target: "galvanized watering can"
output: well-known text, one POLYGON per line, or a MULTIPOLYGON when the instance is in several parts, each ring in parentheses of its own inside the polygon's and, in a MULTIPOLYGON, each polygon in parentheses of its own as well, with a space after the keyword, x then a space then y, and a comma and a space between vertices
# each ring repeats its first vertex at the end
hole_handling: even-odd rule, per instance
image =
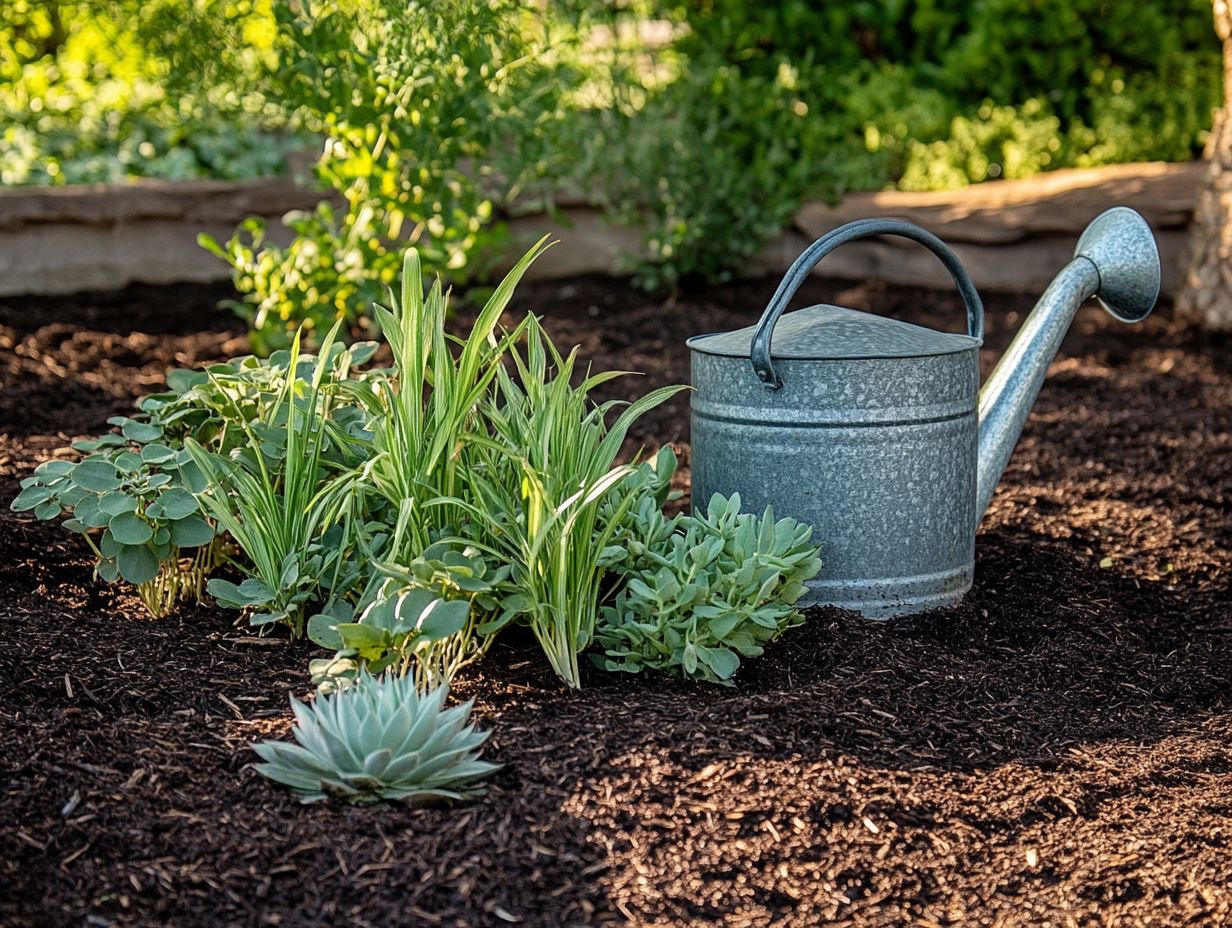
POLYGON ((814 242, 791 267, 757 324, 737 331, 692 337, 692 479, 694 504, 703 507, 713 493, 740 493, 745 507, 760 512, 765 506, 811 524, 825 564, 801 603, 837 605, 879 619, 955 604, 973 584, 975 533, 1053 359, 1078 307, 1092 295, 1118 320, 1135 323, 1149 315, 1160 292, 1160 262, 1152 233, 1138 212, 1120 206, 1098 216, 1080 237, 1074 258, 1051 283, 983 388, 979 386, 978 351, 984 332, 984 311, 976 289, 954 254, 936 237, 916 225, 892 220, 864 220, 841 226, 814 242), (846 308, 820 304, 783 315, 791 298, 814 266, 832 250, 855 239, 880 235, 904 236, 932 250, 952 275, 967 309, 967 334, 952 334, 846 308))

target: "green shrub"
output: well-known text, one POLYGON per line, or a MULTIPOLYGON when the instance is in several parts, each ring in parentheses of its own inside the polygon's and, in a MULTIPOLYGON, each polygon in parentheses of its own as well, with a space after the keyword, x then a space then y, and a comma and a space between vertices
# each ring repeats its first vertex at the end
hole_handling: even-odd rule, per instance
POLYGON ((785 227, 808 195, 834 196, 850 185, 859 185, 851 158, 860 156, 843 121, 812 112, 791 68, 785 68, 771 78, 747 74, 726 62, 693 61, 677 79, 651 96, 643 107, 605 119, 608 157, 595 162, 596 181, 603 188, 605 199, 619 216, 647 227, 647 259, 637 270, 647 284, 674 286, 692 281, 723 281, 785 227))
POLYGON ((607 156, 593 160, 589 168, 620 216, 648 223, 646 281, 673 285, 691 277, 721 281, 778 234, 805 198, 833 199, 847 191, 898 185, 906 189, 938 189, 998 178, 1023 177, 1054 168, 1157 159, 1184 160, 1198 155, 1221 97, 1220 51, 1206 0, 1157 0, 1135 4, 1088 0, 1065 4, 1004 0, 969 0, 965 3, 757 3, 746 0, 661 0, 653 9, 681 26, 666 50, 631 49, 609 79, 627 85, 620 119, 612 119, 607 156))
POLYGON ((434 272, 455 277, 487 256, 503 234, 495 219, 495 207, 513 198, 529 179, 544 174, 557 154, 543 138, 557 121, 563 74, 549 65, 535 8, 518 0, 469 0, 408 4, 403 0, 370 0, 346 5, 321 3, 278 4, 277 76, 270 93, 297 124, 327 137, 315 170, 320 186, 343 200, 340 212, 327 205, 286 219, 296 237, 286 249, 266 244, 262 223, 249 219, 224 246, 205 236, 202 245, 231 264, 257 351, 280 347, 304 324, 307 337, 316 337, 340 318, 350 325, 366 320, 369 306, 398 275, 403 247, 411 243, 434 272))
POLYGON ((931 190, 952 188, 983 180, 1025 178, 1057 166, 1072 166, 1075 155, 1071 141, 1062 136, 1060 119, 1046 110, 1038 100, 1031 100, 1020 107, 984 105, 973 118, 958 115, 951 121, 948 138, 927 143, 912 139, 907 142, 904 164, 898 187, 908 190, 931 190))
POLYGON ((741 512, 739 494, 726 499, 715 494, 704 516, 686 514, 667 524, 653 511, 635 534, 647 539, 640 548, 614 553, 613 568, 622 574, 622 584, 612 605, 604 607, 595 637, 604 654, 594 656, 595 663, 608 670, 638 672, 649 669, 671 670, 692 678, 727 684, 740 666, 740 657, 760 656, 764 645, 803 620, 793 605, 805 590, 805 582, 821 570, 817 546, 810 544, 811 528, 787 517, 776 522, 769 508, 761 517, 741 512))
POLYGON ((1198 155, 1222 95, 1220 53, 1207 0, 1076 1, 988 0, 821 4, 800 0, 658 0, 616 5, 518 0, 350 0, 346 3, 230 0, 56 0, 0 4, 0 183, 102 182, 134 176, 251 176, 279 171, 287 147, 317 147, 316 180, 332 198, 317 209, 285 217, 294 237, 287 247, 271 245, 262 222, 250 219, 225 243, 203 242, 231 265, 241 300, 233 304, 254 331, 253 347, 262 354, 285 347, 302 323, 308 340, 320 337, 336 320, 374 335, 367 308, 396 277, 405 244, 417 245, 427 266, 452 279, 483 273, 502 238, 501 212, 517 199, 549 200, 559 190, 588 196, 649 229, 638 272, 651 285, 723 280, 779 233, 803 200, 889 186, 934 189, 1067 167, 1152 159, 1184 160, 1198 155), (649 47, 621 27, 659 16, 675 27, 667 47, 649 47))
POLYGON ((282 220, 295 236, 286 247, 267 242, 267 223, 258 217, 245 220, 227 242, 220 244, 206 233, 198 236, 200 246, 231 265, 234 285, 244 298, 222 302, 248 324, 252 349, 262 355, 286 348, 296 333, 313 340, 340 320, 350 332, 376 334, 365 309, 381 297, 391 282, 389 252, 376 225, 376 211, 360 204, 339 214, 329 202, 322 202, 312 211, 291 211, 282 220))

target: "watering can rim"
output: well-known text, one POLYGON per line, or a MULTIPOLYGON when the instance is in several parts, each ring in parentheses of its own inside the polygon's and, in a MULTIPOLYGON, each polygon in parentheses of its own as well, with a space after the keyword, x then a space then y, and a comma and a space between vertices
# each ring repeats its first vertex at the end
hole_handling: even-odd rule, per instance
MULTIPOLYGON (((907 360, 958 354, 979 348, 983 343, 983 338, 962 333, 949 332, 862 310, 823 303, 798 309, 784 315, 774 331, 771 349, 773 358, 789 361, 907 360), (805 325, 823 334, 834 332, 834 322, 844 320, 864 322, 871 331, 893 332, 907 335, 919 343, 932 343, 926 351, 918 347, 872 351, 857 348, 843 349, 842 342, 851 340, 840 337, 835 349, 827 350, 815 347, 793 350, 790 345, 779 343, 800 337, 805 325)), ((761 323, 755 323, 739 329, 694 335, 686 340, 686 346, 699 354, 747 360, 751 358, 753 337, 761 323), (735 343, 729 346, 714 347, 713 342, 722 339, 735 343)))

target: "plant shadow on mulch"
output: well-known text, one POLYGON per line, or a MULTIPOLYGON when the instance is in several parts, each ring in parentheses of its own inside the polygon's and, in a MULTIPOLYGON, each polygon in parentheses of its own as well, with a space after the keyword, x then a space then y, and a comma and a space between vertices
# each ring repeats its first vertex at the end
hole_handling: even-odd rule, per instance
MULTIPOLYGON (((302 807, 251 771, 251 743, 287 732, 287 693, 305 694, 310 645, 254 637, 219 609, 201 607, 149 622, 131 594, 93 582, 86 546, 55 527, 0 513, 0 716, 5 722, 0 832, 11 851, 0 863, 0 922, 7 924, 156 924, 741 925, 1038 923, 1216 923, 1230 916, 1232 621, 1228 584, 1232 529, 1232 344, 1156 318, 1133 330, 1086 309, 1068 339, 979 536, 975 587, 959 607, 885 624, 823 609, 743 668, 733 689, 588 671, 583 692, 563 693, 526 635, 508 634, 457 687, 492 733, 487 754, 505 764, 486 799, 452 809, 302 807)), ((0 300, 0 486, 7 501, 29 469, 159 385, 165 369, 245 351, 233 318, 209 308, 225 288, 183 286, 61 299, 0 300)), ((689 379, 685 336, 749 324, 777 281, 752 281, 683 297, 669 307, 606 277, 526 285, 514 304, 543 314, 553 337, 604 367, 647 372, 610 385, 614 397, 689 379)), ((953 329, 962 313, 950 295, 810 280, 803 294, 953 329)), ((680 397, 644 419, 633 444, 678 446, 687 493, 687 398, 680 397)), ((1032 300, 989 298, 989 367, 1032 300)))

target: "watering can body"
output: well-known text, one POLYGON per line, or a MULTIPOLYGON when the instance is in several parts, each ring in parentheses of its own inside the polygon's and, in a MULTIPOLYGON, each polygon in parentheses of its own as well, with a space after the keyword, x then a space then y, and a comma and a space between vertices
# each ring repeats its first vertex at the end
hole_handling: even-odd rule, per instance
MULTIPOLYGON (((935 237, 916 226, 888 220, 870 220, 841 227, 818 241, 794 264, 758 323, 742 330, 690 338, 692 378, 692 481, 694 506, 704 507, 712 494, 740 494, 744 508, 759 513, 766 507, 814 526, 813 540, 821 545, 823 566, 800 603, 839 606, 876 619, 920 612, 957 603, 973 583, 976 529, 1048 367, 1078 304, 1096 293, 1120 302, 1105 307, 1128 322, 1146 316, 1158 292, 1158 259, 1150 233, 1131 262, 1136 273, 1154 257, 1155 279, 1140 275, 1124 293, 1114 288, 1130 271, 1111 266, 1123 253, 1113 248, 1098 266, 1090 257, 1077 258, 1053 284, 981 394, 978 353, 983 337, 983 306, 956 257, 935 237), (967 309, 966 333, 943 332, 855 310, 822 304, 783 315, 798 285, 826 253, 854 238, 887 234, 904 236, 932 250, 952 273, 967 309), (1113 281, 1102 290, 1100 266, 1113 281)), ((1132 221, 1140 240, 1145 224, 1134 212, 1132 221)))

